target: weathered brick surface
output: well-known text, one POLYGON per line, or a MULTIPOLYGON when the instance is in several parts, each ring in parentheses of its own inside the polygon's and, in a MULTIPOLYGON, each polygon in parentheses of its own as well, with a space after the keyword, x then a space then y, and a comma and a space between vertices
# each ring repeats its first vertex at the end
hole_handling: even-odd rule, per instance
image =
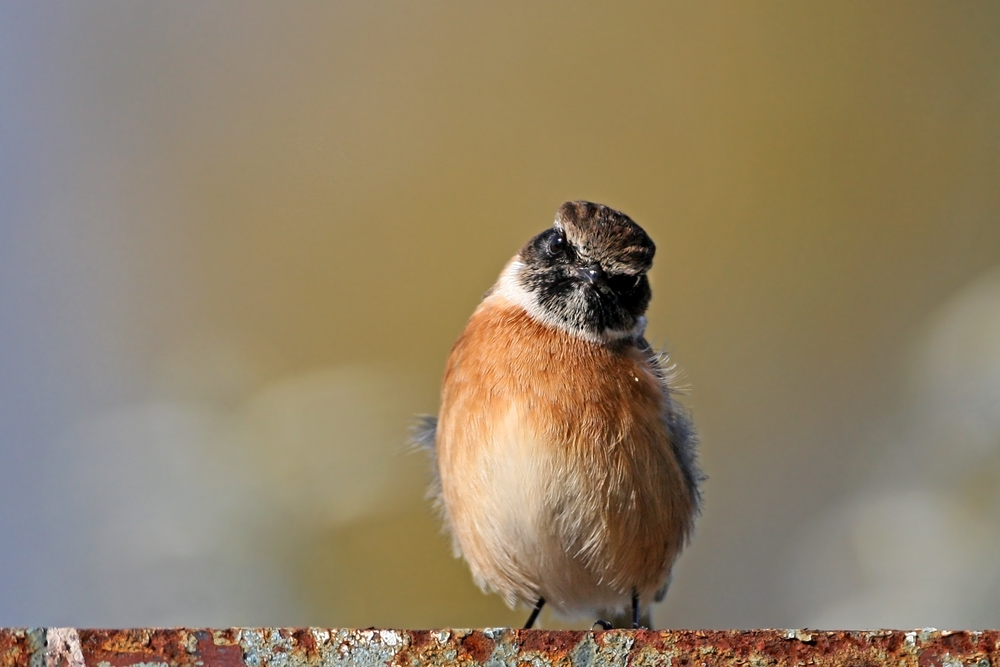
POLYGON ((79 630, 66 628, 0 629, 0 667, 288 667, 485 665, 524 666, 670 665, 676 667, 747 665, 810 665, 838 667, 889 665, 896 667, 1000 666, 1000 631, 824 631, 782 630, 721 631, 616 631, 596 632, 496 629, 382 630, 287 628, 79 630))

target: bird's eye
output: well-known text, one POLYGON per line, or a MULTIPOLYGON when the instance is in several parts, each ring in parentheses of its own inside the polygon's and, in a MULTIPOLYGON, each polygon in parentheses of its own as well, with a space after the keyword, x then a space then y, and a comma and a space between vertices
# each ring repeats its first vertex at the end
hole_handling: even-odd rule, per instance
POLYGON ((566 240, 565 235, 561 232, 557 232, 549 237, 546 249, 550 256, 557 256, 563 254, 566 249, 566 240))

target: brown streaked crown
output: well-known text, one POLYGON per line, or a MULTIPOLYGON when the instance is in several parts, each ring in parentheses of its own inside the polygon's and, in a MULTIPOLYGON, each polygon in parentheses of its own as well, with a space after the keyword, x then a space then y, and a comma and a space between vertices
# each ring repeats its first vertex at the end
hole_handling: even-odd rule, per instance
POLYGON ((522 264, 517 276, 519 286, 531 296, 533 308, 528 310, 539 319, 586 338, 597 340, 612 340, 640 336, 651 293, 647 276, 655 251, 655 245, 643 229, 625 214, 603 205, 582 201, 565 202, 557 212, 553 226, 530 240, 521 250, 518 256, 522 264))
POLYGON ((570 201, 562 204, 556 214, 555 225, 564 229, 570 242, 579 248, 580 253, 600 261, 609 274, 619 273, 634 274, 648 271, 651 267, 656 246, 646 232, 627 215, 604 205, 583 201, 570 201))

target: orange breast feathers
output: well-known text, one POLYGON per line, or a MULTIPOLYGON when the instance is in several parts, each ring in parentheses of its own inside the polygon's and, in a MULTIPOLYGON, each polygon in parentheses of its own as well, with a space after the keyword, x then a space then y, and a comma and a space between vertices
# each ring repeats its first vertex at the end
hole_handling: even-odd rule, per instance
POLYGON ((667 582, 672 564, 690 533, 696 503, 672 448, 664 414, 670 405, 669 392, 650 352, 631 341, 609 344, 592 343, 534 320, 521 308, 495 293, 484 300, 453 348, 446 369, 436 443, 443 510, 457 550, 468 562, 480 587, 498 592, 509 605, 534 603, 541 597, 558 610, 567 613, 627 609, 634 591, 648 605, 667 582))

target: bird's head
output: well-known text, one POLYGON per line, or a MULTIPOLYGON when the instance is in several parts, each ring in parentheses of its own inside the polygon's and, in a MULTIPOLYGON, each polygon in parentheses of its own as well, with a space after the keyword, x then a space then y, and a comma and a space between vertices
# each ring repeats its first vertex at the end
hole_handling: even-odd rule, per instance
POLYGON ((608 341, 641 335, 645 325, 644 314, 652 295, 647 275, 655 252, 655 245, 643 229, 626 215, 606 206, 582 201, 565 202, 559 209, 552 226, 529 240, 507 267, 499 285, 501 290, 511 296, 538 320, 591 340, 608 341))

